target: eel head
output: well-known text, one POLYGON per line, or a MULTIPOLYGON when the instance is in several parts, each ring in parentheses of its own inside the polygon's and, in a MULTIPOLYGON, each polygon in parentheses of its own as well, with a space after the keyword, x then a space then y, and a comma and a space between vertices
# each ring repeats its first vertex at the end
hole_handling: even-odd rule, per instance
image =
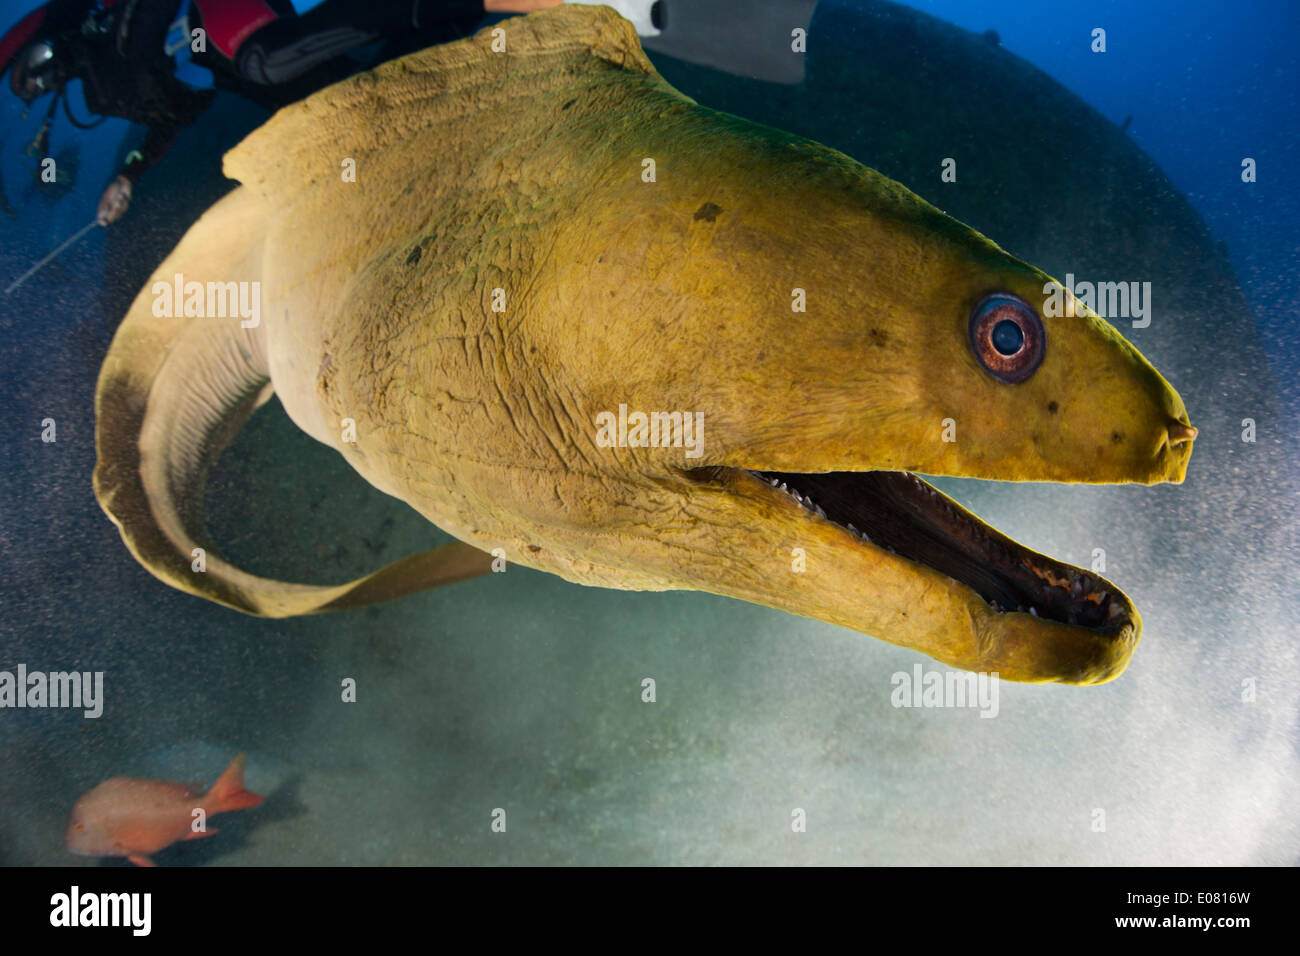
POLYGON ((826 148, 749 129, 745 157, 717 153, 647 210, 644 199, 605 197, 601 208, 641 207, 637 233, 659 237, 651 247, 618 239, 592 249, 601 213, 574 216, 592 230, 557 240, 558 257, 593 262, 564 295, 575 307, 537 339, 548 379, 562 383, 578 425, 562 437, 578 447, 572 460, 595 477, 549 485, 534 526, 548 553, 521 552, 521 560, 579 581, 617 587, 703 589, 826 621, 924 652, 954 666, 1029 682, 1100 683, 1121 674, 1141 636, 1140 613, 1114 582, 1040 554, 1001 534, 917 474, 1014 482, 1137 483, 1182 482, 1196 432, 1176 391, 1118 331, 1042 273, 878 174, 826 148), (674 442, 668 412, 697 427, 695 451, 674 442), (636 412, 660 416, 661 434, 637 427, 636 412))

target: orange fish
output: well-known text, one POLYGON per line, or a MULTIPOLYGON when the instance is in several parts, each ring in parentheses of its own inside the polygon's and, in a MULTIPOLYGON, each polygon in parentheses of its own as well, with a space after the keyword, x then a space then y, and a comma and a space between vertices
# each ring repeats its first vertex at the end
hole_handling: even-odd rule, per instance
POLYGON ((246 756, 240 753, 206 794, 199 786, 147 779, 118 777, 103 782, 80 798, 71 812, 65 838, 66 847, 73 853, 90 856, 124 856, 137 866, 154 866, 148 855, 179 841, 208 837, 219 832, 215 827, 194 831, 195 809, 202 808, 205 818, 221 813, 254 807, 262 802, 263 797, 244 789, 243 781, 246 756))

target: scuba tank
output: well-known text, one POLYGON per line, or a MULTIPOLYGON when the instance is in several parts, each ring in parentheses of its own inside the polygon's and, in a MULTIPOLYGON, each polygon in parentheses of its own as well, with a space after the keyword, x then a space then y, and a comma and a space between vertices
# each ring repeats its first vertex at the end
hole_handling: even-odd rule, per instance
POLYGON ((164 53, 175 62, 175 77, 191 89, 211 89, 215 85, 211 71, 194 62, 192 58, 193 44, 196 40, 189 18, 190 0, 181 0, 177 18, 170 25, 164 41, 164 53))

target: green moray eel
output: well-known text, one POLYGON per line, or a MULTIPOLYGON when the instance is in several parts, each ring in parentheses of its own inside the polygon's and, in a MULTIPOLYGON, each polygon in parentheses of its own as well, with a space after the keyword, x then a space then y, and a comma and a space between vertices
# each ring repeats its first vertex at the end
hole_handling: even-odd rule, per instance
POLYGON ((281 111, 225 157, 225 172, 241 184, 196 222, 136 299, 115 338, 98 380, 96 495, 139 561, 165 583, 253 615, 284 616, 355 606, 485 573, 496 554, 581 584, 623 589, 708 591, 822 620, 926 653, 947 664, 1021 681, 1102 682, 1122 672, 1140 637, 1140 614, 1114 584, 1031 551, 995 531, 911 473, 999 480, 1147 484, 1183 480, 1195 435, 1179 395, 1111 325, 1085 308, 1064 317, 1047 308, 1050 278, 877 173, 825 146, 699 106, 670 87, 645 58, 632 27, 607 8, 560 6, 382 66, 281 111), (339 586, 293 584, 256 577, 227 563, 206 539, 201 504, 208 466, 272 389, 297 427, 334 448, 373 486, 408 503, 459 541, 339 586), (247 283, 258 292, 259 321, 196 314, 165 306, 178 275, 183 283, 247 283), (635 412, 681 412, 701 430, 645 442, 635 412), (628 420, 627 441, 611 443, 610 418, 628 420))

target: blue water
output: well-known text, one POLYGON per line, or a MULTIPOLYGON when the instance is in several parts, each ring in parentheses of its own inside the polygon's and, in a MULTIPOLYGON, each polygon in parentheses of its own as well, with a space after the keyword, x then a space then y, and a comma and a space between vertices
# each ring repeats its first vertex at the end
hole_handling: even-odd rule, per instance
MULTIPOLYGON (((1130 135, 1159 165, 1199 211, 1217 238, 1227 244, 1233 265, 1249 297, 1287 403, 1300 412, 1293 371, 1300 348, 1293 278, 1300 274, 1300 196, 1288 172, 1300 167, 1300 92, 1300 11, 1288 0, 1168 2, 1133 3, 1122 0, 1040 4, 1003 0, 923 0, 909 5, 975 32, 996 28, 1003 46, 1044 70, 1118 124, 1131 115, 1130 135), (1258 179, 1250 185, 1241 182, 1241 160, 1249 155, 1258 161, 1258 179), (1099 26, 1107 31, 1107 52, 1092 52, 1092 31, 1099 26)), ((108 182, 118 144, 133 132, 125 121, 110 118, 95 133, 75 133, 64 120, 57 121, 53 148, 72 138, 82 147, 81 189, 66 201, 4 225, 11 240, 0 246, 1 275, 21 273, 25 254, 51 247, 94 216, 98 192, 91 185, 108 182)), ((19 145, 30 141, 41 123, 38 109, 22 121, 19 100, 0 95, 0 129, 5 133, 0 169, 5 184, 26 183, 19 145)), ((0 24, 5 30, 31 8, 27 3, 0 2, 0 24)), ((295 5, 302 13, 318 5, 320 0, 306 0, 295 5)), ((80 106, 78 83, 73 84, 74 105, 80 106)))
MULTIPOLYGON (((1134 339, 1189 400, 1194 422, 1206 427, 1184 486, 1071 487, 951 481, 944 485, 994 526, 1035 548, 1079 564, 1102 542, 1113 558, 1109 574, 1141 607, 1147 631, 1127 674, 1102 688, 1003 685, 998 719, 956 710, 899 710, 890 705, 891 676, 936 662, 850 631, 706 594, 588 590, 525 568, 361 611, 284 622, 250 619, 164 587, 137 566, 92 497, 94 378, 117 320, 124 253, 112 235, 172 242, 214 174, 221 153, 259 120, 254 111, 214 110, 144 182, 123 232, 94 231, 0 308, 0 389, 5 457, 0 460, 0 667, 105 669, 110 703, 100 720, 0 709, 0 864, 88 863, 63 853, 61 829, 73 800, 117 773, 210 782, 238 749, 250 752, 248 785, 270 799, 222 827, 222 837, 169 850, 162 864, 317 864, 474 862, 1297 863, 1300 853, 1294 810, 1300 791, 1300 655, 1293 626, 1300 609, 1295 431, 1300 335, 1294 286, 1300 271, 1298 80, 1299 18, 1292 3, 1027 3, 929 0, 912 6, 977 33, 996 28, 1004 48, 1036 65, 1116 124, 1167 174, 1225 246, 1250 308, 1229 337, 1194 306, 1134 339), (488 831, 489 813, 504 804, 512 815, 508 841, 488 831), (359 704, 341 707, 337 687, 345 675, 360 680, 359 704), (1225 367, 1233 374, 1230 399, 1202 386, 1225 367), (1259 443, 1240 443, 1234 422, 1257 418, 1259 443), (791 835, 791 806, 809 811, 808 833, 791 835), (641 679, 657 679, 659 702, 640 703, 641 679), (1108 53, 1089 51, 1091 29, 1107 29, 1108 53), (1259 182, 1242 184, 1240 160, 1257 159, 1259 182), (58 421, 58 443, 39 441, 44 418, 58 421), (1165 363, 1192 354, 1176 375, 1165 363), (1266 368, 1236 359, 1262 353, 1266 368)), ((273 405, 257 415, 215 471, 207 502, 213 538, 259 573, 342 581, 443 538, 407 507, 372 490, 329 450, 296 432, 273 405)), ((0 217, 0 282, 6 283, 93 217, 100 191, 141 131, 113 118, 86 134, 57 119, 51 151, 78 148, 77 187, 54 202, 38 193, 22 154, 43 113, 27 115, 0 85, 0 176, 17 218, 0 217)), ((818 125, 851 141, 852 107, 828 100, 818 125)), ((1050 239, 1057 210, 1027 202, 1022 219, 1050 239)), ((996 127, 990 132, 1034 148, 1034 130, 996 127)), ((0 0, 0 30, 18 19, 26 5, 0 0)), ((853 50, 826 44, 851 67, 853 50)), ((933 182, 906 183, 935 199, 933 182)))
POLYGON ((1018 3, 1013 0, 920 0, 909 5, 976 32, 996 28, 1004 47, 1040 67, 1117 124, 1131 115, 1130 136, 1153 158, 1202 215, 1216 237, 1228 245, 1231 261, 1250 299, 1286 400, 1299 412, 1295 370, 1300 349, 1300 328, 1294 286, 1300 271, 1300 195, 1290 173, 1300 165, 1300 8, 1288 0, 1157 2, 1018 3), (1241 162, 1247 156, 1257 160, 1258 181, 1243 184, 1241 162), (1092 30, 1106 29, 1107 52, 1092 52, 1092 30))

